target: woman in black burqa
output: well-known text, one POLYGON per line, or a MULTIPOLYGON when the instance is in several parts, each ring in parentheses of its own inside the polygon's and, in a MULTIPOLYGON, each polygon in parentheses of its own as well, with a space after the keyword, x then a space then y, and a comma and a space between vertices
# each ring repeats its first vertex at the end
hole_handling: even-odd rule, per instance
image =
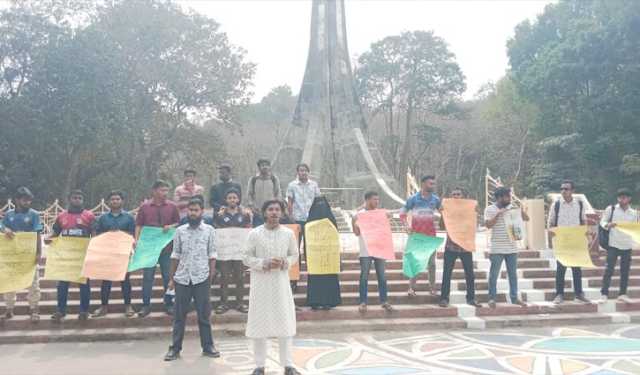
MULTIPOLYGON (((326 275, 308 275, 307 296, 307 306, 309 306, 314 310, 329 310, 341 304, 340 286, 338 274, 330 274, 326 275)), ((308 218, 306 224, 318 220, 329 219, 337 229, 337 223, 326 197, 316 197, 310 209, 308 218)), ((305 259, 306 257, 306 242, 305 244, 305 259)))

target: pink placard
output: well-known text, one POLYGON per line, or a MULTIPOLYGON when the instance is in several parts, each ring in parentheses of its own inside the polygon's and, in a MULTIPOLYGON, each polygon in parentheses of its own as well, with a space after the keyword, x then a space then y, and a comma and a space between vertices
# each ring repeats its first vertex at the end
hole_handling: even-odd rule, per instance
POLYGON ((369 256, 389 260, 394 260, 395 258, 391 228, 389 220, 387 216, 387 211, 382 209, 364 211, 357 215, 356 224, 360 230, 360 235, 364 238, 369 256))

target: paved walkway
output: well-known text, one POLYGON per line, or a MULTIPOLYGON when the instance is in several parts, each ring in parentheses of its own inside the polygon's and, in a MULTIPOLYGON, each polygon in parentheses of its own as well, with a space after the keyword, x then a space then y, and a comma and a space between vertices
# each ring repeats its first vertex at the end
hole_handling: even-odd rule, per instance
MULTIPOLYGON (((360 375, 475 374, 534 374, 617 375, 640 374, 640 327, 627 325, 602 325, 604 326, 474 331, 470 330, 442 332, 393 332, 340 335, 324 335, 313 337, 298 337, 295 342, 295 365, 305 374, 360 375)), ((0 374, 54 375, 151 374, 249 374, 253 368, 252 357, 244 338, 226 337, 218 340, 218 347, 223 353, 222 358, 214 360, 202 357, 197 339, 188 337, 181 360, 171 363, 162 362, 168 340, 84 343, 59 343, 0 346, 0 374)), ((281 374, 276 362, 277 348, 271 347, 268 374, 281 374)))

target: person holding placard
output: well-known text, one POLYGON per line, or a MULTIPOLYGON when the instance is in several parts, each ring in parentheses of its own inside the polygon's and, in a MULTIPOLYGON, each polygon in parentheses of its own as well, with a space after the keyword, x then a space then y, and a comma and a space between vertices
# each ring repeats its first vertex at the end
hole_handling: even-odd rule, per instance
POLYGON ((251 286, 250 291, 248 319, 246 329, 246 336, 252 340, 256 366, 253 375, 264 375, 267 355, 267 339, 272 338, 278 338, 279 344, 280 363, 285 369, 285 375, 297 375, 301 374, 293 367, 292 349, 293 338, 296 334, 296 316, 293 296, 289 283, 288 269, 298 261, 298 252, 295 237, 293 231, 281 225, 279 221, 285 208, 284 203, 278 200, 267 200, 262 207, 262 214, 265 219, 265 224, 253 229, 248 236, 244 258, 244 264, 250 268, 251 286))
MULTIPOLYGON (((229 290, 229 285, 232 281, 235 286, 235 309, 240 312, 245 313, 249 310, 243 301, 244 289, 244 278, 245 270, 242 262, 243 254, 239 252, 228 254, 219 253, 217 265, 220 275, 220 280, 221 292, 220 303, 215 310, 216 314, 223 314, 229 310, 228 298, 229 290)), ((252 217, 239 205, 240 199, 240 192, 234 189, 231 189, 225 193, 225 204, 216 215, 214 223, 216 228, 252 228, 252 217)))
MULTIPOLYGON (((136 217, 136 221, 135 238, 136 242, 140 239, 140 234, 144 226, 159 227, 166 233, 172 228, 176 227, 180 220, 178 208, 174 202, 168 200, 169 184, 161 180, 157 180, 152 187, 152 197, 141 206, 136 217)), ((172 249, 172 245, 170 242, 162 251, 158 260, 160 266, 165 294, 164 299, 165 312, 171 316, 173 312, 173 297, 167 293, 170 276, 170 257, 172 249)), ((151 311, 151 299, 156 268, 155 264, 153 267, 145 268, 143 272, 143 304, 137 315, 142 318, 149 315, 151 311)))
POLYGON ((505 222, 505 215, 519 215, 523 221, 528 221, 529 217, 523 210, 512 206, 511 201, 511 189, 504 187, 498 187, 494 192, 495 203, 486 208, 484 213, 485 225, 491 232, 491 240, 489 250, 490 263, 489 286, 489 308, 496 308, 497 286, 497 281, 503 261, 506 263, 509 285, 509 294, 511 303, 519 306, 526 307, 526 303, 519 299, 518 294, 517 269, 518 250, 515 241, 509 236, 507 226, 505 222))
MULTIPOLYGON (((75 237, 90 237, 95 234, 94 228, 95 216, 91 211, 84 209, 84 195, 82 191, 78 190, 73 190, 69 195, 69 208, 58 215, 52 229, 53 233, 52 237, 64 236, 75 237)), ((60 324, 66 315, 68 295, 70 282, 66 281, 58 281, 57 288, 57 310, 50 318, 55 322, 60 324)), ((85 283, 80 285, 80 301, 79 320, 87 320, 89 316, 90 300, 90 282, 88 278, 85 283)))
POLYGON ((619 256, 620 260, 620 288, 618 296, 618 301, 630 303, 631 301, 627 294, 632 252, 634 244, 632 237, 624 233, 616 228, 617 224, 626 222, 637 223, 639 220, 638 211, 634 209, 630 206, 632 197, 631 191, 627 189, 620 189, 617 194, 617 202, 619 203, 614 206, 609 206, 602 215, 601 226, 609 231, 609 248, 607 249, 606 269, 603 278, 601 293, 601 302, 607 301, 611 279, 619 256))
MULTIPOLYGON (((483 306, 475 300, 475 279, 472 252, 462 247, 453 241, 449 235, 447 237, 444 254, 443 275, 439 306, 445 308, 449 306, 449 302, 451 278, 456 260, 459 258, 463 265, 465 277, 466 297, 466 303, 471 306, 479 308, 483 306)), ((457 187, 451 191, 451 198, 455 200, 463 199, 463 188, 457 187)), ((447 222, 443 220, 444 225, 446 230, 447 222)), ((476 215, 475 210, 469 214, 476 215)), ((475 236, 475 227, 473 235, 475 236)))
MULTIPOLYGON (((107 195, 107 200, 110 210, 99 217, 96 223, 96 235, 111 231, 121 231, 129 234, 135 236, 135 219, 131 214, 123 210, 124 194, 121 190, 114 190, 107 195)), ((101 306, 92 313, 92 317, 96 318, 108 315, 108 307, 112 284, 111 280, 103 280, 101 287, 101 306)), ((131 285, 129 277, 129 273, 127 273, 124 280, 120 283, 125 306, 125 316, 129 318, 135 316, 135 311, 131 305, 131 285)))
POLYGON ((215 231, 213 227, 202 222, 204 207, 203 201, 196 199, 191 199, 188 204, 188 224, 179 226, 176 231, 173 242, 173 251, 171 255, 171 266, 169 288, 175 291, 175 308, 173 324, 172 343, 165 357, 165 361, 172 361, 179 358, 182 347, 187 316, 192 300, 195 302, 201 346, 203 356, 214 358, 220 357, 220 353, 215 349, 211 329, 211 312, 210 289, 215 270, 216 257, 215 240, 215 231))
MULTIPOLYGON (((432 175, 428 175, 421 178, 421 190, 409 198, 401 210, 400 218, 409 233, 417 232, 434 238, 436 235, 436 229, 435 224, 440 215, 438 211, 441 207, 441 200, 435 193, 435 186, 436 178, 432 175)), ((436 283, 436 268, 435 261, 436 253, 434 252, 428 263, 428 277, 430 288, 430 292, 433 296, 437 294, 436 283)), ((417 276, 410 279, 408 293, 410 297, 416 297, 417 276)))
MULTIPOLYGON (((359 281, 359 311, 362 313, 366 312, 367 308, 368 280, 371 264, 374 264, 378 284, 379 298, 382 308, 388 312, 392 312, 393 308, 387 301, 387 282, 385 276, 385 259, 372 257, 368 254, 366 242, 362 235, 357 223, 357 215, 352 220, 353 233, 359 238, 359 245, 360 251, 359 258, 361 269, 359 281)), ((374 191, 369 191, 364 194, 365 203, 364 208, 358 212, 363 212, 378 209, 380 201, 379 194, 374 191)))
MULTIPOLYGON (((13 239, 16 232, 37 232, 36 255, 35 264, 39 264, 41 253, 41 235, 42 227, 38 213, 30 207, 34 198, 30 190, 26 187, 18 188, 14 197, 15 201, 15 209, 7 211, 2 221, 2 231, 8 239, 13 239)), ((29 304, 31 321, 36 323, 40 319, 38 306, 40 298, 39 276, 39 272, 36 267, 32 284, 28 291, 27 299, 29 304)), ((10 292, 4 294, 6 310, 4 316, 5 319, 11 319, 14 315, 14 308, 16 300, 16 292, 10 292)))
MULTIPOLYGON (((584 225, 587 220, 583 201, 574 198, 575 188, 573 181, 566 180, 561 183, 561 198, 554 202, 549 211, 547 222, 547 228, 577 226, 584 225)), ((564 291, 565 277, 567 268, 560 261, 556 261, 556 295, 554 299, 554 304, 562 304, 564 301, 564 291)), ((572 271, 572 277, 575 294, 575 299, 584 303, 591 303, 585 296, 582 287, 582 271, 581 267, 571 267, 572 271)), ((552 237, 556 234, 549 230, 549 236, 552 237)))

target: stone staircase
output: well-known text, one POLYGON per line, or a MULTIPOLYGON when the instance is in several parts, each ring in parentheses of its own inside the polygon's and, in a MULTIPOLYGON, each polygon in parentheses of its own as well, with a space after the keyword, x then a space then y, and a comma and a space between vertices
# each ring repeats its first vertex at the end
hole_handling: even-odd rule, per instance
MULTIPOLYGON (((445 329, 460 328, 479 329, 505 327, 619 323, 640 322, 640 269, 632 268, 628 295, 638 302, 620 303, 615 300, 619 278, 617 270, 612 283, 611 299, 604 304, 585 304, 573 302, 571 272, 567 272, 565 297, 568 301, 557 307, 551 303, 555 293, 555 263, 549 250, 524 250, 519 253, 518 270, 520 295, 530 305, 524 308, 504 303, 508 287, 504 269, 498 283, 499 301, 497 309, 486 308, 487 299, 488 255, 485 249, 480 248, 474 255, 477 299, 486 306, 476 309, 465 304, 465 283, 461 264, 457 262, 453 274, 450 308, 437 307, 438 297, 430 294, 425 275, 420 276, 416 298, 407 296, 407 280, 402 273, 402 250, 405 234, 395 233, 396 260, 387 262, 387 273, 389 300, 396 309, 393 313, 387 313, 379 307, 376 278, 373 269, 369 277, 369 310, 361 315, 357 309, 359 270, 357 239, 351 234, 342 234, 343 253, 342 258, 343 271, 340 276, 343 305, 331 311, 313 311, 305 307, 298 314, 298 330, 302 333, 426 329, 445 329)), ((113 283, 109 315, 103 318, 91 319, 85 322, 78 321, 79 293, 77 286, 70 289, 68 316, 62 324, 54 324, 48 316, 55 311, 56 291, 54 281, 42 280, 41 321, 33 325, 29 320, 26 291, 18 293, 15 318, 0 322, 0 344, 24 342, 89 341, 170 337, 171 318, 162 311, 162 282, 157 271, 152 300, 152 314, 146 318, 126 318, 122 313, 124 309, 119 283, 113 283)), ((212 317, 215 335, 243 335, 246 315, 232 311, 212 317)), ((583 270, 583 283, 587 298, 597 300, 602 280, 604 261, 602 256, 595 268, 583 270)), ((134 305, 140 304, 142 276, 141 271, 131 275, 134 305)), ((306 276, 304 272, 294 297, 297 305, 304 306, 306 293, 306 276)), ((91 294, 92 310, 100 304, 100 282, 93 281, 91 294)), ((442 252, 438 252, 436 284, 439 290, 442 276, 442 252)), ((189 317, 188 334, 197 334, 194 312, 189 317)), ((217 303, 219 291, 217 284, 212 290, 212 302, 217 303)), ((481 232, 477 243, 482 245, 485 241, 481 232)), ((640 251, 634 251, 634 256, 640 255, 640 251)))

